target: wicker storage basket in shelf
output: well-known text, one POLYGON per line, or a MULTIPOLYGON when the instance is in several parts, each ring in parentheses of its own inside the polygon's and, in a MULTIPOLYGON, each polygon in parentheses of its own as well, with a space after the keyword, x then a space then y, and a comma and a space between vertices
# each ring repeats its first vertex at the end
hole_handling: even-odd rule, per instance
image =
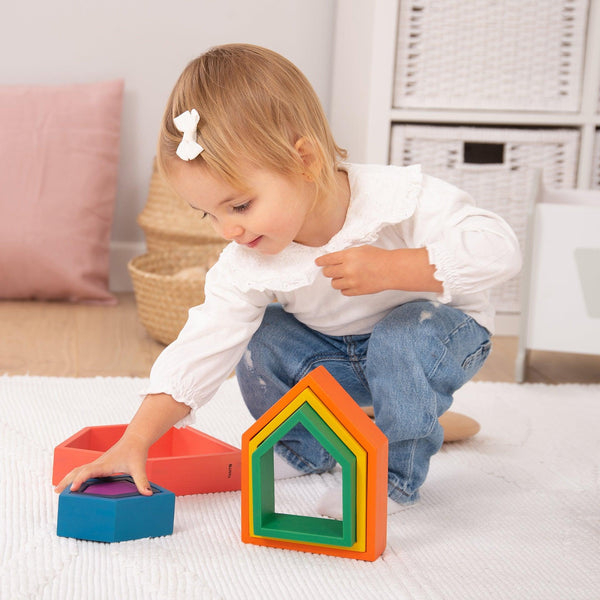
POLYGON ((206 243, 220 243, 225 246, 226 242, 216 234, 207 220, 202 218, 202 213, 193 209, 182 200, 162 177, 154 165, 146 205, 138 217, 138 223, 145 233, 148 252, 170 250, 176 247, 188 247, 206 243))
MULTIPOLYGON (((479 206, 497 213, 511 225, 524 249, 526 230, 528 187, 531 183, 531 168, 543 169, 544 185, 551 188, 575 187, 579 149, 579 131, 567 129, 529 129, 397 124, 392 127, 390 162, 397 165, 421 164, 424 172, 452 183, 471 194, 479 206)), ((519 278, 516 277, 492 290, 492 298, 498 311, 506 313, 519 312, 519 278)))
POLYGON ((401 0, 400 5, 394 99, 394 106, 416 108, 467 109, 575 112, 579 109, 583 71, 586 24, 589 0, 447 0, 401 0))
POLYGON ((169 344, 176 338, 187 319, 188 309, 204 302, 204 286, 206 272, 217 260, 222 248, 222 244, 200 244, 195 247, 183 248, 148 253, 134 258, 129 262, 128 267, 133 283, 139 318, 151 336, 164 344, 169 344))

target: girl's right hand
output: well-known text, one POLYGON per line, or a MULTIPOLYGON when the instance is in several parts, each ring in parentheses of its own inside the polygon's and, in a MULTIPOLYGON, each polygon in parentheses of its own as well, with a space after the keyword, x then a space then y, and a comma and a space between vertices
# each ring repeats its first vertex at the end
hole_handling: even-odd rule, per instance
POLYGON ((61 493, 70 483, 72 491, 77 491, 86 480, 95 477, 104 477, 119 473, 125 473, 132 477, 140 494, 150 496, 152 492, 146 473, 146 464, 149 448, 176 423, 187 416, 190 411, 190 407, 182 403, 175 401, 173 397, 164 393, 147 395, 122 437, 118 442, 95 461, 72 470, 55 488, 56 493, 61 493))
POLYGON ((96 460, 88 464, 75 468, 61 480, 55 488, 56 493, 61 493, 70 483, 72 491, 77 491, 86 480, 97 477, 104 477, 119 473, 126 473, 132 477, 140 494, 145 495, 153 495, 146 474, 147 444, 131 436, 124 436, 112 447, 96 460))

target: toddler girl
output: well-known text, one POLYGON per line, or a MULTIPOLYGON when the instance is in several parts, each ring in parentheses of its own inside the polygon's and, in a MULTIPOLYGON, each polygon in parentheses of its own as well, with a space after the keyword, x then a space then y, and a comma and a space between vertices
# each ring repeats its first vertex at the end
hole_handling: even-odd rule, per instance
MULTIPOLYGON (((376 423, 389 440, 388 512, 416 503, 432 457, 442 445, 443 431, 437 419, 451 406, 453 393, 478 371, 489 352, 494 313, 489 301, 489 288, 515 275, 521 266, 518 244, 512 231, 498 215, 476 207, 467 193, 421 172, 419 166, 402 167, 346 164, 344 151, 336 145, 315 92, 300 71, 282 56, 260 47, 233 44, 212 49, 188 65, 172 91, 162 123, 157 155, 159 167, 178 194, 208 219, 218 233, 231 242, 206 277, 205 304, 190 309, 188 321, 177 339, 161 353, 151 371, 148 393, 121 440, 94 463, 75 469, 56 487, 59 492, 71 482, 74 491, 88 478, 123 472, 131 474, 142 494, 151 494, 145 472, 148 447, 172 426, 187 421, 193 411, 209 400, 235 368, 247 408, 256 419, 311 370, 323 364, 359 405, 373 407, 376 423)), ((303 427, 295 427, 276 447, 276 478, 332 470, 336 462, 303 427)), ((342 500, 336 489, 320 501, 319 512, 339 519, 342 500)))

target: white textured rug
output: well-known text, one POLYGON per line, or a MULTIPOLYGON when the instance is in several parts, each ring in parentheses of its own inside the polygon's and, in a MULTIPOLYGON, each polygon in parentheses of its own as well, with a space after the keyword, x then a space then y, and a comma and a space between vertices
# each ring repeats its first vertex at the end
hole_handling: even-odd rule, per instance
MULTIPOLYGON (((135 411, 144 380, 123 378, 66 379, 31 377, 0 377, 0 599, 11 600, 22 598, 67 600, 192 599, 389 599, 598 599, 600 595, 599 465, 600 385, 562 385, 471 383, 459 392, 453 409, 479 419, 483 430, 472 440, 445 446, 433 461, 420 505, 389 518, 388 546, 383 556, 373 563, 245 545, 240 540, 240 492, 178 497, 173 536, 108 545, 56 537, 57 498, 51 487, 52 448, 84 426, 127 422, 135 411)), ((203 408, 195 426, 238 447, 241 434, 251 423, 234 380, 228 380, 212 403, 203 408)), ((322 491, 336 483, 337 473, 278 482, 278 502, 295 508, 292 512, 310 511, 322 491)))

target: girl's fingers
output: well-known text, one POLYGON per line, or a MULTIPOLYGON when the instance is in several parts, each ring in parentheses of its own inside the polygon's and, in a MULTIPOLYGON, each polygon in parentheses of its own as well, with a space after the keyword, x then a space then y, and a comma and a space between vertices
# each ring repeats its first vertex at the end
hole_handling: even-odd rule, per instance
POLYGON ((95 477, 101 477, 113 474, 114 470, 107 469, 93 463, 84 465, 73 470, 55 487, 55 492, 60 493, 71 483, 71 491, 77 491, 86 480, 95 477))
POLYGON ((82 469, 80 466, 79 468, 75 469, 65 476, 54 488, 56 493, 60 493, 70 484, 72 484, 71 487, 75 492, 80 487, 84 480, 79 481, 78 477, 82 469))
POLYGON ((339 264, 342 262, 342 256, 343 251, 339 251, 341 252, 336 252, 320 256, 315 261, 315 265, 322 267, 339 264))
POLYGON ((143 495, 152 495, 152 490, 148 480, 144 471, 143 473, 134 474, 132 473, 131 475, 137 488, 139 493, 143 495))
POLYGON ((338 269, 335 267, 324 267, 322 270, 323 275, 328 278, 335 278, 339 276, 338 269))

